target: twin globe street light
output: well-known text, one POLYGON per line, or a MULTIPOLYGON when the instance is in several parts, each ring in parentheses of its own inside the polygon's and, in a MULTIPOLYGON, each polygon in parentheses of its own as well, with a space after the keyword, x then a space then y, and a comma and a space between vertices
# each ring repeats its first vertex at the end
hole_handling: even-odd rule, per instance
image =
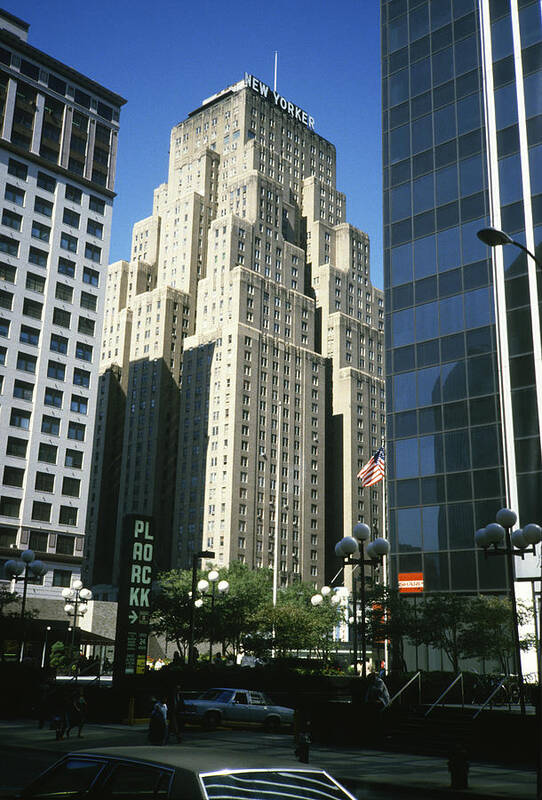
POLYGON ((48 571, 46 566, 41 560, 35 559, 34 550, 28 549, 22 552, 19 559, 10 559, 5 564, 5 571, 9 578, 14 582, 23 581, 23 588, 20 621, 19 662, 23 660, 26 637, 26 622, 25 615, 28 583, 29 579, 32 575, 38 578, 42 577, 48 571))
MULTIPOLYGON (((208 574, 207 579, 201 579, 197 584, 197 589, 202 594, 206 594, 210 584, 212 588, 211 595, 211 613, 209 631, 209 662, 212 658, 214 630, 214 612, 216 588, 221 595, 225 595, 229 590, 229 582, 226 580, 219 581, 219 573, 215 570, 211 570, 208 574)), ((200 608, 203 604, 203 599, 199 598, 193 602, 196 608, 200 608)))
MULTIPOLYGON (((359 567, 360 571, 361 638, 362 648, 362 677, 366 677, 366 604, 365 565, 374 568, 377 564, 382 563, 384 557, 390 553, 390 546, 388 541, 380 536, 370 541, 371 530, 366 523, 357 523, 354 527, 352 536, 346 536, 335 545, 335 553, 338 557, 343 559, 344 564, 359 567)), ((357 674, 358 652, 358 634, 357 615, 358 609, 356 577, 352 574, 353 628, 353 663, 355 675, 357 674)))
POLYGON ((88 603, 92 598, 92 591, 84 587, 81 580, 75 580, 71 588, 66 588, 62 590, 62 595, 66 602, 64 610, 69 617, 73 617, 72 633, 71 638, 71 645, 73 650, 75 642, 75 637, 78 617, 82 617, 87 613, 88 607, 88 603))

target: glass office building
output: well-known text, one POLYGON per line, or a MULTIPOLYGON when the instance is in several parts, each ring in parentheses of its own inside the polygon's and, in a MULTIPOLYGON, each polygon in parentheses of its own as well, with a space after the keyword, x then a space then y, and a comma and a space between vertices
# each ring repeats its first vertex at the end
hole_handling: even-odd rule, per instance
MULTIPOLYGON (((384 203, 389 495, 392 582, 399 572, 423 572, 426 591, 486 592, 506 590, 505 558, 486 558, 474 548, 474 530, 495 520, 495 512, 505 504, 519 511, 519 523, 542 522, 541 442, 542 374, 539 305, 540 290, 535 263, 513 245, 489 250, 476 238, 477 230, 490 225, 505 231, 532 251, 540 252, 542 233, 542 31, 539 2, 527 0, 382 0, 382 22, 384 203)), ((518 565, 518 572, 541 568, 527 558, 518 565)))

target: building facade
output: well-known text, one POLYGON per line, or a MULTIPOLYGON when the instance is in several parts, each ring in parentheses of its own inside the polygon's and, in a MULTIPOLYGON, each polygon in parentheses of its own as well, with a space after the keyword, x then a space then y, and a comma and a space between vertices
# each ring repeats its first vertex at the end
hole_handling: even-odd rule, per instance
POLYGON ((41 616, 62 614, 61 591, 80 576, 83 555, 101 337, 114 189, 119 113, 124 99, 27 43, 28 25, 12 15, 0 11, 0 155, 2 216, 0 222, 0 467, 2 483, 0 505, 0 558, 3 562, 30 547, 49 569, 31 588, 29 597, 39 603, 41 616))
POLYGON ((102 356, 104 439, 96 444, 92 491, 98 500, 89 510, 90 543, 105 559, 90 553, 98 594, 119 581, 115 558, 123 515, 135 512, 156 516, 163 541, 159 567, 190 567, 195 551, 212 549, 218 566, 238 560, 255 568, 274 568, 278 586, 301 578, 321 586, 336 565, 329 557, 336 541, 360 519, 382 526, 382 501, 378 487, 366 491, 357 486, 356 473, 381 444, 384 427, 383 295, 370 284, 368 235, 346 223, 346 201, 335 185, 336 148, 316 133, 312 116, 248 73, 244 79, 207 99, 171 132, 168 180, 154 192, 153 215, 134 226, 131 260, 110 266, 102 356), (103 455, 109 443, 107 413, 115 395, 125 398, 110 429, 117 431, 119 451, 103 455), (152 376, 160 373, 171 394, 168 401, 152 376), (118 498, 115 514, 103 504, 107 491, 113 506, 118 498))
MULTIPOLYGON (((515 247, 488 249, 476 238, 477 231, 489 225, 504 230, 533 251, 540 248, 542 229, 542 100, 542 32, 539 3, 522 0, 440 0, 436 3, 403 0, 382 3, 385 274, 387 330, 389 481, 392 574, 423 572, 426 591, 497 592, 507 589, 504 558, 487 559, 474 549, 474 531, 495 520, 496 510, 506 505, 518 511, 520 525, 542 520, 540 412, 542 381, 539 293, 535 264, 515 247)), ((533 558, 517 564, 519 575, 532 575, 537 568, 533 558)))

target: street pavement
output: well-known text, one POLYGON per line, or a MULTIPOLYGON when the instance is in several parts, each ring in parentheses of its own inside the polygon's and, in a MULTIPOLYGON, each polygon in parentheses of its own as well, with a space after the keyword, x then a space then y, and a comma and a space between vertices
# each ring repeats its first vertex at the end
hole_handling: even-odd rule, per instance
MULTIPOLYGON (((322 767, 348 787, 357 797, 369 797, 363 791, 372 789, 371 797, 398 797, 453 798, 457 800, 471 796, 479 800, 499 800, 506 797, 515 800, 534 800, 536 796, 536 770, 472 762, 469 773, 469 790, 463 791, 450 789, 450 779, 446 760, 441 758, 344 747, 331 748, 313 745, 310 750, 310 764, 322 767)), ((40 730, 34 722, 18 720, 14 721, 0 721, 0 750, 4 755, 0 791, 5 795, 25 784, 43 769, 67 752, 84 748, 126 745, 140 746, 146 744, 147 727, 143 725, 97 724, 84 725, 83 738, 73 738, 56 741, 54 732, 45 727, 40 730), (27 766, 21 774, 20 763, 27 766)), ((195 749, 223 747, 233 751, 263 750, 268 754, 276 754, 278 762, 283 757, 292 758, 293 739, 291 734, 280 734, 225 729, 209 732, 197 728, 187 727, 180 748, 195 749)))

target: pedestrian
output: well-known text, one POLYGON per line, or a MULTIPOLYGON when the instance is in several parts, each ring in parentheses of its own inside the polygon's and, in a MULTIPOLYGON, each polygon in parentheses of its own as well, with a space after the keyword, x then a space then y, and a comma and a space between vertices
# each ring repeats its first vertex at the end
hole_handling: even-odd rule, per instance
POLYGON ((68 724, 68 712, 69 704, 66 690, 59 690, 53 698, 53 709, 51 721, 51 727, 55 732, 56 740, 63 740, 68 724))
POLYGON ((172 734, 175 736, 177 743, 181 743, 184 726, 184 719, 183 715, 185 708, 184 699, 181 691, 181 687, 177 684, 171 694, 168 706, 169 711, 168 716, 169 723, 168 734, 168 741, 172 734))
POLYGON ((376 673, 371 673, 368 678, 368 685, 365 698, 365 703, 377 711, 382 711, 390 704, 390 698, 388 690, 382 678, 376 673))
POLYGON ((157 745, 162 745, 167 742, 168 734, 168 727, 167 723, 168 713, 168 709, 165 697, 161 697, 154 703, 150 718, 148 736, 150 744, 157 745))
POLYGON ((86 718, 86 710, 87 704, 82 690, 73 693, 68 711, 68 727, 66 733, 66 738, 69 738, 70 732, 74 727, 78 727, 78 738, 82 738, 82 731, 86 718))

